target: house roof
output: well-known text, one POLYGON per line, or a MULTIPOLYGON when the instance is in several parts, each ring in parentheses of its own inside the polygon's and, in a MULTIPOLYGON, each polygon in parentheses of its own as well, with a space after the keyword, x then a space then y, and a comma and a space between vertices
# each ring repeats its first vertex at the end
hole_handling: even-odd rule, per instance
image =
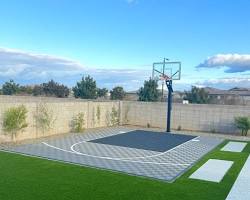
POLYGON ((221 90, 216 88, 208 87, 203 88, 211 95, 233 95, 246 96, 250 96, 250 88, 242 88, 238 87, 232 88, 228 90, 221 90))

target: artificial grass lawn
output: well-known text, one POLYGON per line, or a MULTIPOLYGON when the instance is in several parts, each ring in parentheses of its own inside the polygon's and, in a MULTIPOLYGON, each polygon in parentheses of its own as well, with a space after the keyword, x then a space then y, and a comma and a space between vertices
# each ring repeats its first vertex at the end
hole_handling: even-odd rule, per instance
POLYGON ((162 200, 160 199, 169 200, 192 200, 196 199, 203 200, 203 199, 224 200, 231 188, 246 160, 250 152, 250 142, 246 147, 242 153, 223 152, 218 150, 226 143, 223 143, 210 153, 204 157, 201 161, 173 183, 169 183, 118 173, 79 166, 42 159, 23 156, 4 152, 0 152, 0 200, 39 200, 43 199, 50 200, 72 200, 89 199, 93 200, 98 199, 106 200, 117 199, 141 199, 145 200, 149 199, 162 200), (224 178, 220 183, 215 183, 189 179, 188 178, 195 170, 210 158, 218 159, 222 159, 234 161, 233 165, 224 178))

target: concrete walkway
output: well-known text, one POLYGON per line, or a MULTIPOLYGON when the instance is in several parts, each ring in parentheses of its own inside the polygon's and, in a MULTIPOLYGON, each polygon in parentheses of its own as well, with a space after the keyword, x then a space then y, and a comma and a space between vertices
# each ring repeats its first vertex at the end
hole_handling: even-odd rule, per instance
POLYGON ((204 164, 189 177, 189 178, 194 179, 198 179, 208 181, 215 182, 219 183, 223 178, 224 176, 231 167, 233 165, 233 161, 220 160, 216 159, 210 159, 204 164))
POLYGON ((249 200, 250 198, 250 156, 249 156, 240 173, 233 186, 226 199, 227 200, 249 200))
POLYGON ((233 142, 231 141, 227 143, 221 150, 222 151, 237 152, 242 152, 242 151, 245 147, 247 144, 246 142, 233 142))

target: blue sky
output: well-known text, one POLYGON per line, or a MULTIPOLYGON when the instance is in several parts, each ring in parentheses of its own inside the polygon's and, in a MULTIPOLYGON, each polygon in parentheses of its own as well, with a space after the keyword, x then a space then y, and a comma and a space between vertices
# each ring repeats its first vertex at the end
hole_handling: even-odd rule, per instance
POLYGON ((187 89, 192 85, 228 88, 235 86, 250 87, 250 1, 246 0, 146 0, 24 0, 1 0, 0 5, 0 84, 9 79, 13 79, 22 84, 30 84, 39 83, 53 78, 57 81, 72 86, 83 75, 91 74, 97 81, 98 86, 111 88, 117 85, 123 86, 128 90, 137 90, 151 74, 152 63, 161 60, 165 57, 182 62, 182 81, 176 81, 175 89, 187 89))

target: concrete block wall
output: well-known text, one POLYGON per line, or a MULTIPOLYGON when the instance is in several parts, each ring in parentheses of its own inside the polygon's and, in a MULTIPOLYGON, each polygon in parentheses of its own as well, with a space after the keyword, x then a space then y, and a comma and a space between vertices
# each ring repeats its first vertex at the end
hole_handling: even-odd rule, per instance
MULTIPOLYGON (((147 125, 153 127, 166 128, 166 115, 167 107, 166 103, 156 102, 117 101, 93 101, 69 99, 30 97, 0 96, 0 142, 10 141, 10 136, 2 129, 3 114, 8 108, 23 105, 28 109, 27 120, 29 126, 22 132, 18 134, 18 140, 37 138, 49 135, 68 133, 72 131, 71 123, 73 118, 80 112, 84 113, 85 123, 85 128, 105 127, 110 125, 112 108, 114 108, 118 111, 121 125, 135 125, 147 127, 147 125), (36 119, 33 117, 37 114, 40 104, 46 105, 53 114, 55 121, 51 130, 44 132, 37 127, 36 119), (97 111, 99 107, 100 111, 100 120, 98 120, 97 111)), ((234 125, 234 118, 237 116, 246 116, 250 117, 250 106, 216 105, 210 105, 190 104, 186 105, 180 104, 173 104, 172 113, 172 128, 175 129, 181 128, 183 130, 199 131, 223 133, 234 134, 239 132, 234 125)))
POLYGON ((7 142, 11 140, 11 136, 3 130, 2 124, 4 112, 11 107, 16 107, 20 105, 24 105, 28 110, 27 117, 28 127, 18 134, 17 140, 29 139, 42 137, 50 135, 60 134, 67 133, 72 131, 72 121, 74 117, 80 112, 84 113, 85 128, 105 127, 110 125, 110 113, 112 112, 112 108, 115 108, 120 114, 120 108, 122 103, 118 101, 101 102, 89 101, 67 101, 58 99, 53 100, 39 99, 41 100, 26 97, 24 98, 12 97, 10 101, 6 101, 6 97, 3 101, 0 100, 0 142, 7 142), (38 109, 41 104, 46 106, 51 113, 53 113, 53 118, 54 122, 52 128, 45 132, 38 128, 37 125, 36 120, 34 116, 38 114, 38 109), (97 111, 99 106, 100 113, 100 120, 98 120, 97 111))
MULTIPOLYGON (((238 116, 246 116, 250 117, 250 106, 229 105, 195 104, 190 104, 186 105, 180 104, 173 104, 171 125, 173 129, 178 129, 196 131, 212 132, 234 134, 239 132, 234 124, 234 118, 238 116)), ((135 102, 123 101, 123 123, 132 125, 147 126, 148 123, 152 127, 166 128, 166 113, 167 107, 166 103, 156 102, 135 102)))

